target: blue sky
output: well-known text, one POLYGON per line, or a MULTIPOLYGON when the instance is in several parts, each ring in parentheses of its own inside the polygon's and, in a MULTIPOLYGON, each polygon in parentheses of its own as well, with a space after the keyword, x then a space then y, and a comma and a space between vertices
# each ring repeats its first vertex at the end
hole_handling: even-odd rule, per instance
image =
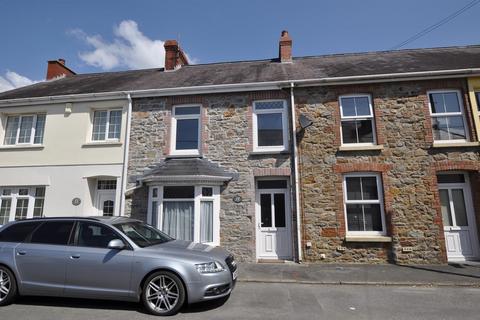
MULTIPOLYGON (((230 1, 226 0, 181 1, 177 0, 115 0, 76 0, 11 1, 0 0, 0 87, 24 85, 32 81, 43 80, 46 70, 46 60, 65 58, 68 66, 78 73, 109 71, 158 66, 163 66, 163 41, 177 38, 189 56, 197 63, 259 59, 276 57, 278 53, 278 40, 281 30, 287 29, 293 39, 293 56, 316 55, 334 53, 385 50, 390 48, 469 3, 472 0, 334 0, 293 0, 255 0, 230 1)), ((409 48, 480 44, 480 4, 450 22, 407 46, 409 48)))

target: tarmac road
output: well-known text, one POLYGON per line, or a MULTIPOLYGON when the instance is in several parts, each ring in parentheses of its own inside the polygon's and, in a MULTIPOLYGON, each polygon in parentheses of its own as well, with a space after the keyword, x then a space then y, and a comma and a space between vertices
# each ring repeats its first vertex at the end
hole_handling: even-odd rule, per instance
MULTIPOLYGON (((239 282, 229 300, 197 304, 186 307, 177 315, 167 319, 219 319, 223 320, 232 319, 367 319, 480 319, 480 289, 465 287, 436 287, 345 285, 316 285, 277 283, 251 283, 239 282)), ((111 320, 157 319, 161 318, 147 315, 139 304, 119 302, 37 297, 22 297, 14 304, 0 309, 0 320, 38 319, 53 320, 59 319, 80 320, 92 319, 97 320, 111 320)))

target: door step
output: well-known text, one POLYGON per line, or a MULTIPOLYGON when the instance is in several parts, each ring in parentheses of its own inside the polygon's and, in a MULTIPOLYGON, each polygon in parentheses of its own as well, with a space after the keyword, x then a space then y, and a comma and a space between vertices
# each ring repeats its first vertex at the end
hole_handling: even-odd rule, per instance
POLYGON ((281 264, 286 263, 286 260, 280 259, 257 259, 257 263, 261 263, 276 264, 281 264))

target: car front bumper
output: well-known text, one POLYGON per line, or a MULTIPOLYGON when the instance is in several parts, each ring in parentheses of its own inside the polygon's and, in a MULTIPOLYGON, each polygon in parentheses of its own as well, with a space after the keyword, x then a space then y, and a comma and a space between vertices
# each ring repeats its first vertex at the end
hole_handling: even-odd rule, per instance
POLYGON ((227 296, 231 293, 235 286, 238 274, 238 270, 237 265, 232 255, 230 255, 225 261, 227 268, 223 271, 217 273, 203 274, 200 281, 187 284, 188 300, 189 303, 193 303, 215 299, 227 296))
POLYGON ((189 303, 194 303, 209 300, 215 299, 227 296, 231 293, 235 285, 236 281, 232 279, 232 274, 229 270, 225 270, 218 273, 210 274, 206 274, 202 275, 202 281, 187 284, 188 300, 189 303))

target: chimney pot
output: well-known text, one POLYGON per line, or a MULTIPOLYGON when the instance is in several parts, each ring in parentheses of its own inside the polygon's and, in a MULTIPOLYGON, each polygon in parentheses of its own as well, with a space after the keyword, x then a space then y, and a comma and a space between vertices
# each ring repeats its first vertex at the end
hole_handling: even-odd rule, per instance
POLYGON ((282 30, 281 35, 279 42, 279 58, 280 62, 292 62, 292 40, 289 35, 287 30, 282 30))

